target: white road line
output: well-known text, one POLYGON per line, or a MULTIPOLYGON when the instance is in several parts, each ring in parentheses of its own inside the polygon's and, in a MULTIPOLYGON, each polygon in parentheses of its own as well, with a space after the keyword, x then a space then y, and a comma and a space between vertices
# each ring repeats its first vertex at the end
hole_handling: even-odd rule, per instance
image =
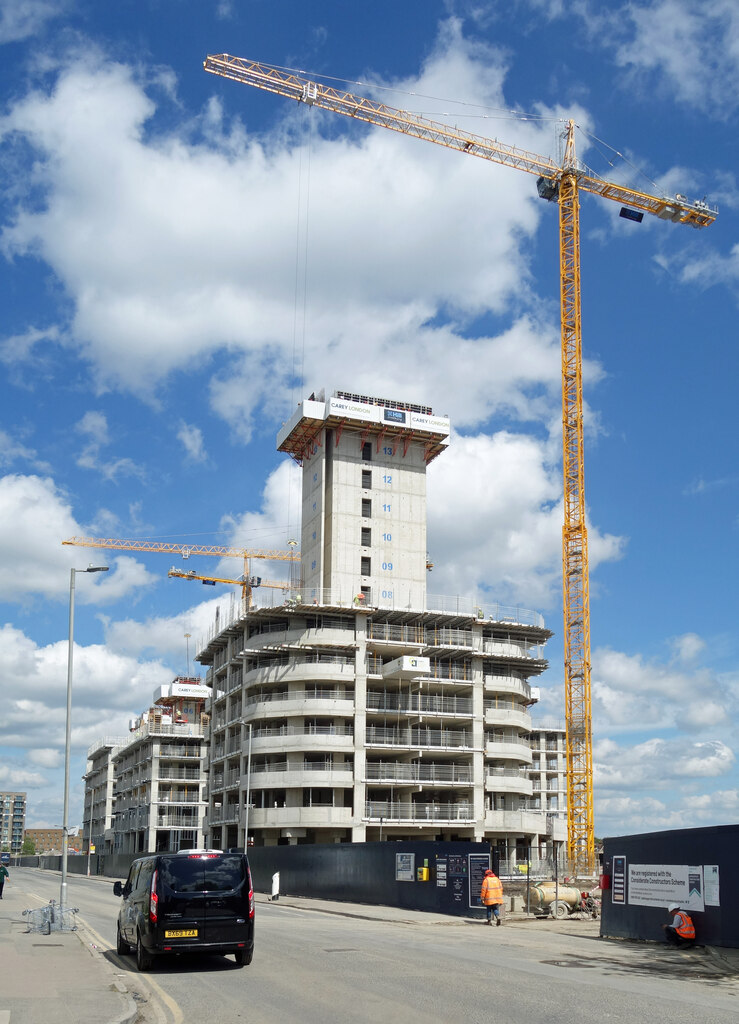
MULTIPOLYGON (((136 981, 150 988, 155 995, 168 1009, 172 1018, 172 1024, 182 1024, 183 1018, 183 1012, 176 1001, 169 996, 158 984, 154 979, 147 975, 143 975, 139 973, 136 977, 136 981)), ((94 930, 84 919, 80 918, 84 925, 85 930, 101 949, 108 949, 108 942, 94 930)), ((110 954, 122 967, 127 963, 116 953, 110 954)))

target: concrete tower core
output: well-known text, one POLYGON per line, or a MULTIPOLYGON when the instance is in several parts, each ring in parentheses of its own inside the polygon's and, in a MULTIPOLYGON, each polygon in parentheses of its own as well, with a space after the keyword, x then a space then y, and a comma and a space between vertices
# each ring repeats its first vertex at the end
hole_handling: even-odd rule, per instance
POLYGON ((301 402, 292 418, 283 427, 277 437, 278 450, 289 453, 302 467, 302 601, 325 605, 357 605, 424 610, 426 606, 426 467, 449 443, 450 422, 447 417, 435 416, 429 407, 337 391, 330 399, 314 396, 301 402))

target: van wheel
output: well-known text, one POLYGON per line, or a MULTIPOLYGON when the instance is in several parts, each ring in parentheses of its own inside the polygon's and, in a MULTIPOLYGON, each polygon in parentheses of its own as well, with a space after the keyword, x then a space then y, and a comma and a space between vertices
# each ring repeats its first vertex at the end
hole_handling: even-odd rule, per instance
POLYGON ((120 921, 117 924, 117 953, 120 955, 125 955, 131 953, 131 947, 127 942, 123 940, 120 928, 120 921))
POLYGON ((564 901, 560 900, 552 903, 550 910, 551 916, 557 919, 563 919, 569 917, 569 905, 564 901))
POLYGON ((243 966, 251 964, 253 957, 253 947, 250 949, 240 949, 235 951, 234 958, 237 966, 243 966))
POLYGON ((146 951, 142 943, 141 934, 137 933, 136 956, 136 961, 138 972, 145 972, 150 970, 153 964, 153 956, 146 951))

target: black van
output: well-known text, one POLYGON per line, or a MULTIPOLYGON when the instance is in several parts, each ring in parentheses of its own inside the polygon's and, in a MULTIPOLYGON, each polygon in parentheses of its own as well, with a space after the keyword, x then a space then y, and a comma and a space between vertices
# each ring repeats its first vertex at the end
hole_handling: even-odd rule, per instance
POLYGON ((189 952, 233 954, 238 966, 251 964, 254 947, 254 893, 247 857, 242 853, 226 853, 216 850, 185 850, 175 853, 152 854, 133 861, 125 885, 118 881, 114 884, 114 895, 123 897, 117 923, 117 952, 122 955, 135 949, 137 966, 140 971, 149 971, 156 955, 189 952))

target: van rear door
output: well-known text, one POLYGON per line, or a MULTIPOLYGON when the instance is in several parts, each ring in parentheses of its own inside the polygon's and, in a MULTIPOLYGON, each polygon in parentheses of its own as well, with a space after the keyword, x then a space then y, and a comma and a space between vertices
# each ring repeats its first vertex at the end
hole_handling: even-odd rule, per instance
POLYGON ((183 854, 161 857, 159 882, 162 937, 165 941, 173 940, 177 944, 215 944, 244 941, 246 923, 248 919, 248 889, 244 858, 240 855, 218 854, 183 854))
POLYGON ((205 861, 204 869, 207 900, 207 913, 208 941, 219 943, 243 943, 247 935, 250 913, 249 882, 245 859, 241 854, 226 854, 205 861))

